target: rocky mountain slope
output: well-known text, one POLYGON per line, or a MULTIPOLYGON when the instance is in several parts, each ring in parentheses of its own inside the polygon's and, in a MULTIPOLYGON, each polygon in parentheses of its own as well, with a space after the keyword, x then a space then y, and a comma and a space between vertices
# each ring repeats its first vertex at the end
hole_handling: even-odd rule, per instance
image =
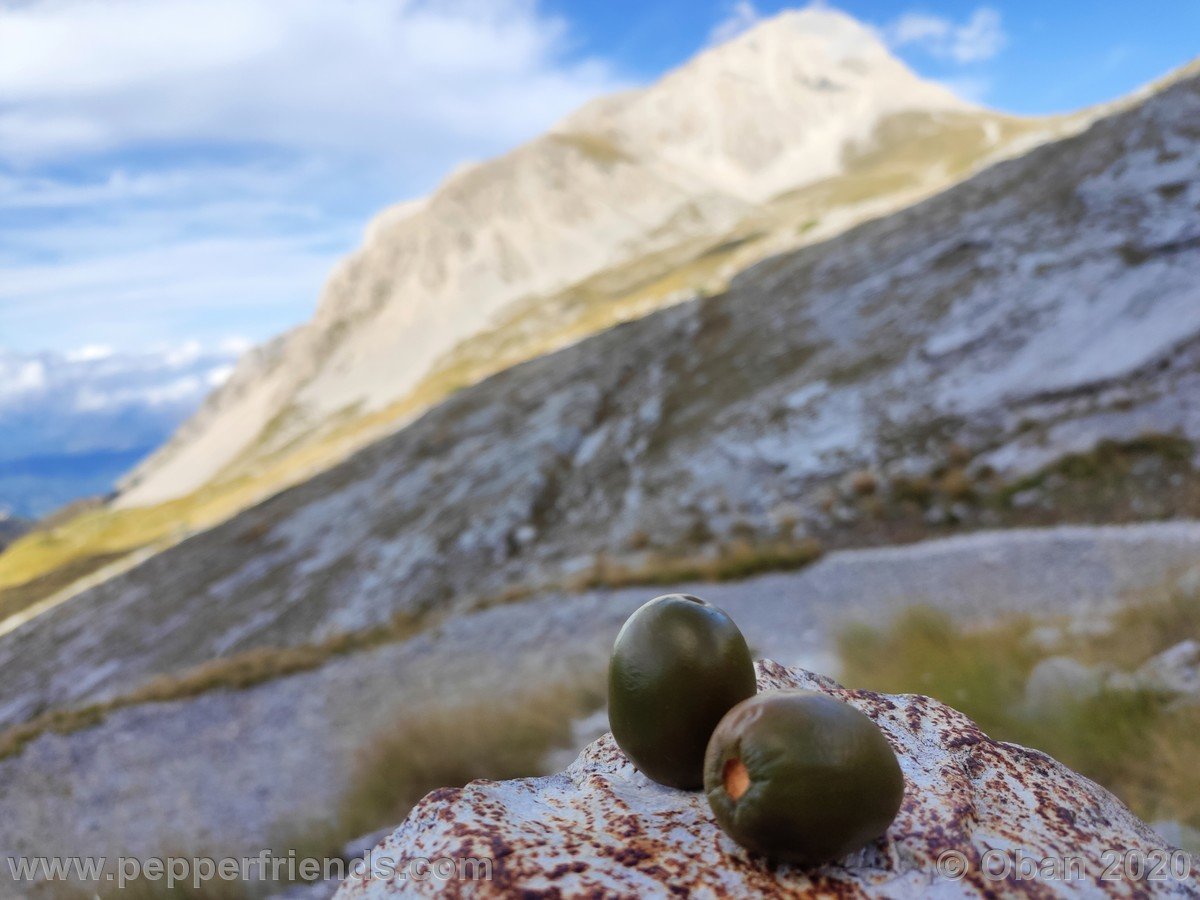
MULTIPOLYGON (((943 186, 1050 125, 1023 121, 971 107, 937 85, 922 81, 890 55, 871 30, 832 10, 810 9, 781 15, 722 47, 709 50, 656 85, 597 101, 533 142, 493 161, 456 172, 430 198, 386 211, 369 227, 364 246, 333 273, 312 322, 246 358, 233 378, 170 443, 127 478, 119 506, 152 505, 251 471, 261 478, 264 464, 335 434, 342 437, 306 463, 308 472, 456 387, 596 329, 695 292, 771 249, 818 237, 943 186), (470 336, 499 328, 509 351, 482 372, 462 366, 444 382, 417 390, 431 369, 456 366, 445 356, 470 336), (771 201, 784 203, 786 223, 763 209, 771 201), (346 438, 345 431, 365 419, 375 423, 346 438)), ((491 357, 496 340, 467 354, 491 357)))
POLYGON ((296 643, 384 622, 397 612, 457 606, 594 572, 598 556, 643 563, 791 532, 831 533, 850 514, 837 491, 844 475, 868 467, 887 483, 935 474, 964 449, 975 460, 938 494, 950 508, 967 500, 989 469, 1002 484, 978 523, 1004 524, 1062 478, 1033 483, 1033 497, 1002 489, 1065 453, 1088 450, 1102 440, 1133 441, 1148 432, 1176 435, 1136 444, 1135 474, 1164 479, 1162 488, 1133 498, 1122 517, 1189 513, 1195 497, 1193 441, 1200 435, 1200 235, 1196 231, 1200 186, 1200 78, 1191 75, 1076 138, 1042 147, 905 212, 865 225, 835 240, 767 261, 738 276, 730 292, 673 307, 500 374, 454 396, 393 437, 211 531, 192 538, 4 637, 4 720, 238 650, 296 643), (86 663, 92 672, 85 681, 70 674, 86 663))
MULTIPOLYGON (((411 700, 520 684, 533 673, 593 672, 619 608, 583 587, 632 580, 687 580, 678 562, 772 552, 808 533, 833 544, 895 537, 882 529, 911 523, 919 536, 953 527, 1086 517, 1130 519, 1200 514, 1195 442, 1200 436, 1200 76, 1193 69, 1132 108, 1071 137, 994 167, 941 195, 817 245, 771 258, 737 276, 726 293, 680 303, 462 389, 404 429, 324 473, 53 608, 0 639, 0 720, 9 727, 41 715, 137 694, 155 699, 71 719, 82 731, 58 735, 66 719, 55 719, 3 763, 0 802, 14 830, 5 842, 63 846, 121 840, 124 827, 151 842, 156 809, 189 810, 192 846, 256 840, 318 789, 333 792, 355 745, 411 700), (426 630, 394 644, 317 643, 386 624, 399 614, 426 630), (250 653, 260 675, 228 683, 196 667, 250 653), (288 646, 300 652, 268 678, 260 668, 288 646), (217 792, 209 776, 217 758, 236 787, 217 792), (188 762, 153 764, 186 744, 188 762), (598 610, 594 631, 582 627, 584 606, 598 610), (446 665, 454 679, 433 678, 446 665)), ((887 577, 832 590, 834 605, 860 595, 888 606, 887 577)), ((767 634, 807 626, 784 608, 767 634)), ((1156 577, 1191 549, 1148 563, 1156 577)))

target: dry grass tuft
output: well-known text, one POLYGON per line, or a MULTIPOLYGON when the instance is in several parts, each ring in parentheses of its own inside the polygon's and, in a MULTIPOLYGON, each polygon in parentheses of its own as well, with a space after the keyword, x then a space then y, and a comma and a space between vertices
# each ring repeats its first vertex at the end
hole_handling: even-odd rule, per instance
POLYGON ((972 717, 990 736, 1038 748, 1113 791, 1144 819, 1175 819, 1200 828, 1200 771, 1194 763, 1200 756, 1200 707, 1183 705, 1145 689, 1106 687, 1096 696, 1064 701, 1055 716, 1031 716, 1023 710, 1025 683, 1034 666, 1045 657, 1064 655, 1121 670, 1132 670, 1157 653, 1189 638, 1200 639, 1200 598, 1162 593, 1147 596, 1115 615, 1109 633, 1089 636, 1066 636, 1058 647, 1031 640, 1032 621, 1017 617, 981 629, 966 629, 943 613, 924 608, 910 609, 885 628, 858 626, 844 631, 839 640, 846 684, 894 693, 919 692, 940 699, 972 717))
MULTIPOLYGON (((338 859, 345 842, 400 823, 416 803, 433 789, 462 786, 476 779, 506 779, 544 774, 548 753, 571 744, 573 721, 604 705, 604 672, 595 669, 552 680, 545 678, 507 695, 495 693, 444 706, 430 705, 405 709, 393 724, 366 743, 357 757, 346 794, 336 815, 292 829, 272 843, 276 859, 338 859)), ((100 894, 105 900, 169 900, 251 900, 280 890, 281 883, 212 880, 197 890, 189 884, 167 889, 165 880, 142 878, 100 894)), ((60 885, 59 896, 73 900, 86 900, 97 895, 81 886, 60 885)), ((218 858, 228 854, 207 851, 199 853, 173 849, 158 856, 218 858)))
POLYGON ((824 553, 823 545, 814 538, 761 542, 739 539, 723 545, 714 556, 654 556, 635 566, 629 566, 614 562, 604 555, 598 556, 592 570, 570 584, 572 590, 670 585, 691 582, 716 582, 740 580, 767 572, 798 570, 818 560, 824 553))
POLYGON ((1200 640, 1200 595, 1188 595, 1173 589, 1134 598, 1113 615, 1109 631, 1095 635, 1071 648, 1072 654, 1087 663, 1105 663, 1123 670, 1132 670, 1149 658, 1189 638, 1200 640))
POLYGON ((600 707, 604 701, 603 673, 595 672, 549 683, 536 683, 516 694, 504 697, 488 696, 448 706, 433 706, 408 710, 392 726, 369 742, 361 751, 340 812, 341 833, 357 836, 401 821, 422 797, 436 788, 464 785, 475 779, 505 779, 543 774, 547 753, 570 743, 572 721, 600 707))
POLYGON ((933 696, 969 714, 986 727, 997 711, 1009 708, 1022 694, 1026 678, 1039 658, 1026 639, 1032 625, 1026 620, 1014 620, 984 631, 966 631, 945 612, 918 606, 903 612, 889 627, 881 628, 860 624, 845 629, 839 637, 839 651, 846 683, 892 693, 917 692, 933 696))
POLYGON ((864 469, 853 473, 850 477, 849 486, 852 492, 859 496, 867 496, 874 495, 878 488, 879 484, 877 476, 870 470, 864 469))
POLYGON ((955 501, 968 500, 974 496, 974 485, 971 479, 962 468, 952 468, 943 474, 938 481, 938 490, 949 499, 955 501))
POLYGON ((283 648, 257 648, 227 657, 210 660, 184 671, 156 677, 130 693, 103 702, 75 708, 52 710, 0 733, 0 759, 17 754, 31 741, 44 733, 68 734, 96 726, 116 710, 148 703, 162 703, 186 699, 216 690, 243 690, 281 677, 317 669, 336 656, 367 650, 413 636, 430 623, 419 617, 398 614, 389 624, 368 630, 339 634, 319 643, 283 648))
POLYGON ((893 500, 900 503, 911 502, 922 508, 926 507, 934 500, 935 489, 932 479, 926 475, 901 475, 892 479, 890 483, 890 493, 893 500))
MULTIPOLYGON (((1127 441, 1102 440, 1088 451, 1066 455, 1036 472, 1012 482, 999 491, 996 500, 1002 504, 1009 504, 1014 496, 1027 490, 1044 488, 1047 483, 1057 479, 1088 485, 1090 493, 1096 494, 1113 489, 1129 478, 1138 466, 1148 460, 1156 460, 1169 467, 1190 470, 1195 448, 1191 441, 1178 435, 1148 432, 1127 441)), ((1065 488, 1077 492, 1079 488, 1072 484, 1065 488)))

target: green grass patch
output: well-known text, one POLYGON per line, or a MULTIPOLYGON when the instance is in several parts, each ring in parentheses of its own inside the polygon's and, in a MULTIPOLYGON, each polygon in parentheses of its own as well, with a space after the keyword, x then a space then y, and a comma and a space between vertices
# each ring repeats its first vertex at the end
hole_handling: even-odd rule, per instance
POLYGON ((1034 473, 1006 485, 995 494, 995 500, 1008 506, 1016 494, 1032 489, 1043 488, 1056 476, 1060 480, 1089 483, 1093 485, 1113 483, 1129 477, 1139 460, 1156 459, 1166 464, 1190 468, 1195 449, 1191 441, 1176 435, 1156 433, 1147 433, 1127 441, 1103 440, 1087 452, 1068 454, 1034 473))
POLYGON ((1075 641, 1068 648, 1073 656, 1087 663, 1106 663, 1124 671, 1131 671, 1146 660, 1187 639, 1200 640, 1200 597, 1172 590, 1157 596, 1135 598, 1113 615, 1110 629, 1103 633, 1075 641))
POLYGON ((844 630, 839 639, 844 681, 849 685, 892 693, 922 693, 948 703, 971 717, 992 737, 1037 748, 1113 791, 1144 819, 1176 819, 1200 828, 1200 772, 1194 762, 1200 758, 1200 707, 1178 703, 1146 689, 1105 687, 1093 696, 1062 700, 1054 716, 1030 714, 1024 707, 1026 681, 1037 662, 1052 656, 1068 656, 1088 664, 1103 664, 1115 671, 1131 671, 1154 655, 1188 638, 1200 638, 1200 598, 1169 594, 1139 599, 1115 615, 1105 633, 1073 636, 1069 628, 1056 646, 1033 638, 1034 621, 1015 617, 981 628, 967 629, 943 612, 925 608, 910 608, 885 627, 858 625, 844 630))

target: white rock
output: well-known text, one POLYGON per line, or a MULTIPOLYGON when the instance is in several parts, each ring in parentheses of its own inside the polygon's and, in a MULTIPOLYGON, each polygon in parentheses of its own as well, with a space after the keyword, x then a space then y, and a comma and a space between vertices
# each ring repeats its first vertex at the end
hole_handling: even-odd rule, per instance
POLYGON ((1063 639, 1063 629, 1057 625, 1041 625, 1033 628, 1030 632, 1027 639, 1030 645, 1044 651, 1051 650, 1061 644, 1063 639))
POLYGON ((1058 716, 1065 708, 1099 695, 1108 683, 1109 673, 1105 668, 1087 665, 1069 657, 1055 656, 1041 660, 1034 668, 1027 679, 1022 709, 1027 715, 1038 718, 1058 716))
MULTIPOLYGON (((363 877, 343 883, 338 900, 408 896, 666 896, 672 892, 701 897, 809 896, 934 897, 1095 895, 1109 847, 1143 854, 1168 849, 1168 843, 1106 791, 1039 752, 991 740, 963 715, 929 698, 850 691, 821 676, 766 661, 759 663, 759 689, 798 687, 824 692, 861 709, 879 725, 898 754, 906 781, 905 803, 885 837, 848 857, 818 868, 776 867, 746 852, 718 829, 702 795, 656 786, 635 769, 607 735, 590 746, 565 772, 554 776, 438 790, 421 802, 378 852, 393 859, 491 859, 491 880, 413 880, 363 877), (1070 880, 987 880, 981 866, 989 849, 1015 861, 1022 857, 1073 859, 1070 880), (939 872, 937 861, 948 857, 965 861, 966 875, 957 881, 939 872)), ((1103 882, 1103 893, 1113 896, 1195 896, 1200 886, 1194 878, 1186 882, 1103 882)))
POLYGON ((1141 666, 1135 674, 1136 681, 1145 688, 1179 695, 1200 696, 1200 642, 1190 639, 1181 642, 1153 657, 1141 666))
POLYGON ((1181 849, 1193 854, 1200 853, 1200 831, 1176 820, 1160 820, 1153 823, 1151 827, 1169 844, 1173 847, 1181 849))
POLYGON ((1176 587, 1177 592, 1181 595, 1188 598, 1200 598, 1200 566, 1196 566, 1187 571, 1178 581, 1176 587))
POLYGON ((1038 503, 1041 499, 1041 493, 1038 489, 1032 488, 1017 492, 1012 498, 1012 505, 1016 508, 1028 508, 1038 503))

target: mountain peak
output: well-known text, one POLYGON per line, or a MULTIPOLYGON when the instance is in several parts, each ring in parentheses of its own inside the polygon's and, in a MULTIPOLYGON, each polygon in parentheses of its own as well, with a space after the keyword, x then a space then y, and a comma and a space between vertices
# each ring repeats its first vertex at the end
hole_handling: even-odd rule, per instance
POLYGON ((805 8, 784 10, 775 15, 761 20, 745 31, 724 44, 724 46, 742 41, 773 40, 817 39, 850 55, 860 55, 866 52, 887 52, 874 29, 842 11, 822 5, 811 5, 805 8))
POLYGON ((634 157, 668 163, 675 172, 697 179, 743 201, 758 203, 790 189, 838 174, 846 145, 867 141, 880 121, 890 115, 910 111, 968 111, 973 108, 941 85, 920 78, 887 50, 873 29, 845 14, 823 6, 782 12, 725 43, 710 48, 650 87, 597 100, 558 126, 561 132, 602 136, 634 157))
MULTIPOLYGON (((654 84, 594 101, 530 144, 452 175, 427 199, 393 208, 371 225, 365 247, 335 270, 323 293, 315 318, 288 338, 267 364, 251 358, 197 417, 125 482, 120 505, 138 505, 168 500, 315 434, 350 410, 371 415, 403 400, 450 350, 494 325, 515 304, 551 299, 600 275, 654 267, 674 253, 685 264, 696 246, 724 238, 773 198, 846 174, 852 153, 877 141, 884 123, 903 113, 938 114, 967 106, 939 85, 922 80, 891 55, 871 28, 842 13, 820 6, 783 13, 718 46, 711 47, 654 84)), ((850 220, 854 198, 822 205, 818 217, 837 208, 850 220)), ((664 290, 652 302, 670 303, 679 289, 664 290)), ((778 237, 784 243, 796 238, 791 225, 778 237)))
POLYGON ((843 66, 857 71, 863 67, 881 67, 885 70, 903 69, 908 79, 921 80, 890 52, 876 29, 843 12, 824 6, 810 6, 802 9, 791 9, 761 20, 734 37, 712 46, 697 56, 693 63, 724 64, 734 66, 757 62, 779 65, 782 61, 811 74, 824 74, 832 78, 843 66))

